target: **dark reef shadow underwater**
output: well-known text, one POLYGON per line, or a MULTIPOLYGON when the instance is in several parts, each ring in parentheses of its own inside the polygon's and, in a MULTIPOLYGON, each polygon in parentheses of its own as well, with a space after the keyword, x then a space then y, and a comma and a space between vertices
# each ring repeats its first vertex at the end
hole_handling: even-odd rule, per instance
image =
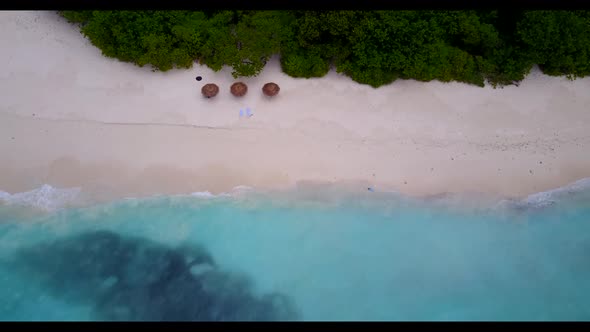
POLYGON ((278 293, 256 296, 251 293, 249 280, 243 276, 222 271, 205 249, 198 247, 173 249, 146 239, 119 235, 111 231, 87 232, 20 249, 17 253, 12 268, 41 281, 42 287, 53 296, 92 306, 95 317, 100 320, 147 321, 258 321, 293 320, 298 317, 294 306, 288 297, 278 293))

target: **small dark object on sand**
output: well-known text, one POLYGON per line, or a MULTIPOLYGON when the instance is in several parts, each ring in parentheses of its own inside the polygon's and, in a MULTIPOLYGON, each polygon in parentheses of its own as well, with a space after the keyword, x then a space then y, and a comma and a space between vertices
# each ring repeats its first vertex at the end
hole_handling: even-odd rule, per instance
POLYGON ((201 81, 202 79, 202 77, 201 76, 197 76, 196 79, 197 81, 201 81))

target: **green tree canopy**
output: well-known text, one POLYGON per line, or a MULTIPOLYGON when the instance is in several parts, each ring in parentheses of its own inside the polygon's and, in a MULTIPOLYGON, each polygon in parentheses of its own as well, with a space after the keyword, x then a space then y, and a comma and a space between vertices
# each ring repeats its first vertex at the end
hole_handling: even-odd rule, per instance
POLYGON ((590 72, 590 15, 588 11, 466 11, 65 11, 60 13, 71 22, 81 25, 81 32, 107 56, 164 71, 174 68, 189 68, 196 60, 216 71, 230 65, 234 77, 258 75, 272 55, 279 55, 283 72, 294 77, 322 77, 333 67, 358 82, 376 87, 390 83, 399 78, 422 80, 458 81, 483 86, 485 79, 495 86, 520 82, 536 63, 548 75, 587 76, 590 72))

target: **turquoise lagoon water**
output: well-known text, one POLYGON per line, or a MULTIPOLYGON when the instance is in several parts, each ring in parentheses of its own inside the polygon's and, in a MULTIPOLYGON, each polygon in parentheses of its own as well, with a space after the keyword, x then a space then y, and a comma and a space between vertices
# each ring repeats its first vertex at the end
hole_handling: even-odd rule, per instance
POLYGON ((332 188, 273 193, 246 191, 229 196, 189 195, 128 199, 101 205, 55 209, 55 189, 46 186, 39 191, 15 195, 0 193, 0 305, 0 320, 475 320, 590 320, 590 192, 587 179, 570 186, 517 201, 453 195, 417 199, 396 194, 364 191, 341 193, 332 188), (53 208, 44 212, 35 212, 32 205, 53 208))

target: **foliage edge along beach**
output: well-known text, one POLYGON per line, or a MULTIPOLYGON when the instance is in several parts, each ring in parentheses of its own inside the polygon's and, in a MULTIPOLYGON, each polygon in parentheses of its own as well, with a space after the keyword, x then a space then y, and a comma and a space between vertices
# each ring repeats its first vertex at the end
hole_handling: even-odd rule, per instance
POLYGON ((375 87, 391 83, 397 79, 412 79, 420 81, 438 80, 443 82, 458 81, 483 87, 486 81, 493 86, 519 84, 536 64, 545 75, 566 76, 571 79, 587 76, 590 72, 590 11, 521 11, 515 10, 405 11, 281 11, 61 11, 61 15, 71 22, 79 25, 82 33, 106 56, 143 66, 149 65, 155 70, 166 71, 176 68, 190 68, 196 62, 203 64, 217 72, 225 66, 231 66, 233 78, 257 76, 272 56, 279 55, 282 71, 292 77, 323 77, 332 68, 357 82, 375 87))

